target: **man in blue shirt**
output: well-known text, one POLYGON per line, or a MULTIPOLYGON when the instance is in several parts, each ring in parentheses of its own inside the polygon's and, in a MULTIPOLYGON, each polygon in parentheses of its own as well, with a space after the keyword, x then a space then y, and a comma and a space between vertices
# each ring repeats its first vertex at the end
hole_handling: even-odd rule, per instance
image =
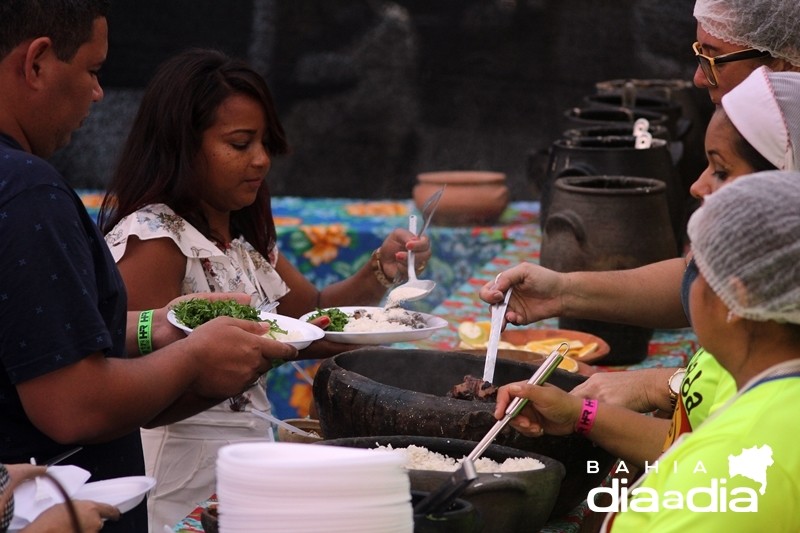
MULTIPOLYGON (((80 443, 85 448, 70 461, 92 472, 91 481, 144 474, 139 427, 164 424, 189 416, 245 389, 271 366, 271 358, 296 358, 295 348, 260 336, 266 331, 259 323, 220 318, 199 327, 189 337, 166 323, 166 309, 155 310, 152 332, 153 353, 141 358, 136 340, 137 312, 127 317, 125 288, 103 238, 78 197, 62 177, 45 159, 68 143, 72 132, 80 126, 92 104, 104 96, 97 77, 108 51, 107 0, 5 0, 0 6, 0 364, 0 463, 27 462, 31 455, 42 461, 80 443)), ((136 532, 148 531, 144 503, 105 530, 136 532)), ((195 503, 187 501, 187 513, 195 503)))

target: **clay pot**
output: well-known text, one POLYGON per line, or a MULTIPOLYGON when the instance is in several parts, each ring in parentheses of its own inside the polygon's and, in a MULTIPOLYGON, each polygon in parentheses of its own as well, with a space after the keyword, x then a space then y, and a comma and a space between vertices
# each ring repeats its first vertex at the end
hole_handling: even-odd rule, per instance
MULTIPOLYGON (((342 353, 323 361, 316 375, 313 390, 323 433, 329 439, 390 435, 425 436, 480 441, 495 423, 493 402, 471 401, 446 397, 453 386, 462 382, 465 375, 481 376, 484 360, 465 353, 422 350, 405 350, 369 347, 342 353)), ((549 457, 563 464, 566 472, 553 508, 553 516, 563 516, 585 498, 589 490, 602 482, 615 460, 612 456, 583 437, 576 435, 529 438, 506 426, 494 443, 549 457), (596 460, 600 467, 597 473, 587 472, 587 463, 596 460)), ((538 365, 500 359, 496 363, 494 384, 498 385, 529 379, 538 365)), ((569 391, 587 378, 556 369, 548 382, 569 391)))
MULTIPOLYGON (((627 125, 599 125, 597 126, 587 126, 568 129, 562 132, 562 137, 566 139, 571 139, 591 137, 631 137, 630 141, 633 142, 632 128, 627 125)), ((670 137, 669 131, 664 125, 650 125, 648 131, 653 137, 669 141, 670 137)))
MULTIPOLYGON (((633 134, 633 125, 628 122, 614 124, 610 123, 595 125, 585 125, 564 130, 560 138, 569 139, 607 137, 625 138, 627 143, 632 146, 635 141, 633 134)), ((535 196, 541 197, 543 188, 547 189, 548 194, 550 185, 547 181, 550 154, 553 149, 549 147, 544 149, 537 149, 529 150, 526 157, 526 177, 529 183, 535 187, 535 196)), ((670 142, 671 136, 669 131, 665 125, 650 123, 648 131, 653 137, 667 141, 673 165, 677 165, 681 159, 683 152, 683 143, 670 142)))
POLYGON ((506 184, 506 174, 497 172, 471 171, 442 171, 417 174, 417 183, 413 189, 413 198, 417 209, 421 209, 427 199, 444 185, 447 185, 432 220, 432 224, 451 226, 466 225, 490 225, 495 224, 509 203, 509 190, 506 184))
POLYGON ((668 127, 669 118, 662 113, 641 109, 630 109, 623 107, 590 106, 576 107, 566 110, 563 115, 565 126, 562 130, 580 127, 608 125, 618 126, 629 125, 632 131, 634 122, 640 118, 646 118, 651 125, 659 125, 668 127))
POLYGON ((669 102, 677 106, 680 110, 679 128, 678 134, 681 139, 690 131, 695 130, 701 135, 713 111, 714 107, 709 98, 706 90, 696 87, 691 80, 681 79, 616 79, 597 82, 595 88, 597 94, 603 96, 620 96, 628 102, 633 102, 632 106, 637 107, 635 102, 643 99, 656 99, 669 102))
POLYGON ((688 131, 688 121, 682 120, 682 110, 679 105, 666 99, 661 98, 638 95, 628 104, 624 94, 596 94, 584 96, 584 101, 586 105, 593 107, 614 109, 624 107, 634 110, 648 111, 664 115, 668 118, 664 124, 668 129, 672 138, 678 140, 688 131))
POLYGON ((573 176, 619 175, 658 179, 664 183, 669 219, 676 245, 675 254, 679 250, 678 246, 682 243, 686 223, 684 198, 686 194, 679 181, 666 140, 654 138, 650 147, 645 149, 635 148, 634 136, 601 136, 558 139, 551 146, 547 173, 540 187, 540 201, 541 205, 540 222, 543 229, 552 205, 553 183, 564 177, 573 176))
MULTIPOLYGON (((646 97, 655 97, 667 100, 679 106, 681 110, 681 118, 678 123, 678 134, 682 142, 682 153, 677 165, 686 190, 707 166, 704 141, 706 127, 714 110, 714 106, 708 97, 707 90, 695 87, 691 80, 681 79, 618 79, 601 81, 595 84, 596 93, 600 95, 633 93, 633 98, 646 97)), ((698 204, 693 198, 687 198, 688 212, 692 211, 698 204)))
MULTIPOLYGON (((548 457, 492 443, 482 456, 500 463, 510 458, 534 458, 544 463, 544 469, 499 473, 479 473, 477 479, 459 496, 478 510, 485 524, 482 533, 505 533, 537 531, 546 523, 551 514, 565 472, 563 464, 548 457)), ((346 438, 323 441, 319 444, 365 448, 374 448, 378 446, 390 446, 394 448, 405 448, 412 445, 419 446, 454 459, 461 459, 472 451, 476 442, 439 437, 401 436, 377 436, 346 438)), ((453 472, 409 469, 409 477, 412 491, 434 491, 442 486, 453 472)))
MULTIPOLYGON (((677 256, 668 213, 664 183, 654 179, 618 176, 562 177, 555 182, 550 212, 544 226, 540 258, 540 265, 560 272, 620 270, 633 268, 677 256)), ((610 353, 603 361, 604 365, 636 364, 647 356, 652 329, 601 322, 561 318, 558 327, 589 332, 606 340, 610 346, 610 353)))

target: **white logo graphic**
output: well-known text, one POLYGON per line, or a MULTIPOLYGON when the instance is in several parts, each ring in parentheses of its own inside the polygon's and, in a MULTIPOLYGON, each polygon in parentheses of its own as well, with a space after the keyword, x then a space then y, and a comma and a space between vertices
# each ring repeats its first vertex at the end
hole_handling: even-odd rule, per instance
MULTIPOLYGON (((628 488, 626 477, 619 476, 620 473, 630 473, 623 460, 618 463, 613 473, 618 475, 611 480, 611 486, 593 488, 586 497, 590 510, 597 512, 618 512, 622 511, 649 512, 658 512, 662 509, 687 509, 694 512, 758 512, 758 495, 764 495, 767 487, 767 469, 774 464, 771 446, 765 445, 742 449, 739 455, 728 455, 728 478, 704 478, 703 482, 682 492, 677 490, 666 490, 661 494, 651 487, 636 485, 628 488), (758 491, 746 486, 727 486, 729 480, 737 476, 743 477, 761 485, 758 491), (602 494, 606 494, 605 503, 600 503, 595 499, 602 494)), ((657 476, 660 469, 673 474, 683 473, 700 474, 708 474, 703 462, 699 461, 693 467, 673 462, 668 465, 657 462, 653 464, 645 464, 645 472, 657 476)), ((587 473, 599 473, 599 465, 594 461, 588 461, 587 466, 587 473)))
POLYGON ((739 475, 750 479, 761 485, 759 493, 764 496, 767 484, 766 471, 768 467, 774 464, 771 447, 767 445, 760 446, 762 447, 755 446, 751 448, 744 448, 740 455, 728 455, 729 473, 729 478, 739 475))

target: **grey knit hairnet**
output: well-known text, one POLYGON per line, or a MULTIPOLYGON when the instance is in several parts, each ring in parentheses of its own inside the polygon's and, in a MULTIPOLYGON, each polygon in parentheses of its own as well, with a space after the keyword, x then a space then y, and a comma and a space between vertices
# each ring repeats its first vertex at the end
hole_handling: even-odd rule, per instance
POLYGON ((694 16, 705 31, 717 38, 730 43, 769 52, 772 56, 785 59, 796 66, 800 65, 800 1, 796 0, 695 0, 694 16))
POLYGON ((763 66, 754 71, 742 82, 722 97, 721 104, 730 120, 742 136, 763 156, 780 170, 797 170, 800 166, 800 72, 774 72, 763 66))
POLYGON ((689 218, 688 231, 695 260, 701 273, 715 293, 734 314, 752 320, 800 324, 800 171, 765 171, 741 177, 705 198, 703 205, 689 218))

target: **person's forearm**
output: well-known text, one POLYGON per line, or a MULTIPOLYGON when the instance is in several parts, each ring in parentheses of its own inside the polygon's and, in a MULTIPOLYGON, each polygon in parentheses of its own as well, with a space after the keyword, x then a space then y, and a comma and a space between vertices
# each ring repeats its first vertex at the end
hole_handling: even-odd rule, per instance
POLYGON ((565 275, 565 289, 562 293, 562 316, 622 323, 645 327, 662 328, 672 328, 685 327, 689 325, 682 307, 680 297, 680 285, 686 261, 681 257, 633 269, 621 271, 587 272, 573 272, 565 275))
POLYGON ((89 443, 105 441, 122 436, 148 423, 163 411, 165 405, 172 405, 194 381, 199 373, 194 355, 183 348, 182 343, 176 343, 150 355, 130 360, 106 358, 99 354, 90 356, 70 366, 17 386, 23 403, 34 424, 56 441, 64 443, 89 443))
POLYGON ((613 455, 640 468, 644 467, 646 462, 652 465, 661 454, 670 426, 669 420, 648 416, 620 407, 609 404, 601 403, 598 408, 595 422, 588 436, 592 441, 613 455))

